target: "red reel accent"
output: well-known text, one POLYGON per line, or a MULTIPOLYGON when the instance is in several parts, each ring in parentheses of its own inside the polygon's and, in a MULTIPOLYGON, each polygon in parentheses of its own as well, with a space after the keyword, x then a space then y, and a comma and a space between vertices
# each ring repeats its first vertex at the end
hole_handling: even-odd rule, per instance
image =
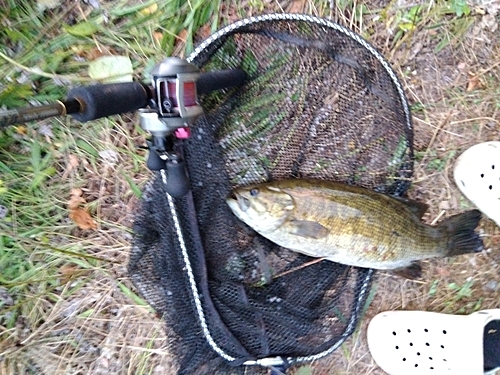
MULTIPOLYGON (((197 105, 196 81, 189 81, 184 83, 184 107, 188 107, 197 105)), ((179 107, 178 101, 176 96, 177 80, 167 81, 168 92, 169 94, 169 99, 174 107, 179 107)))

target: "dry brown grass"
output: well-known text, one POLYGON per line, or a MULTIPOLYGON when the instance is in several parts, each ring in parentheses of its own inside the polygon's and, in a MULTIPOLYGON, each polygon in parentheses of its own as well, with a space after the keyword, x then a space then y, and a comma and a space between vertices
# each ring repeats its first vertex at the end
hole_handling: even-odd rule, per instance
MULTIPOLYGON (((133 128, 126 124, 108 128, 100 138, 109 143, 109 147, 126 149, 117 163, 107 166, 100 161, 96 165, 81 155, 79 170, 71 172, 69 185, 81 186, 99 222, 99 229, 90 234, 75 230, 72 234, 91 255, 104 259, 91 268, 82 268, 75 264, 72 269, 60 270, 60 286, 36 304, 30 314, 39 314, 39 324, 34 327, 27 324, 33 319, 20 319, 14 328, 0 330, 0 374, 173 374, 172 363, 164 349, 165 337, 162 320, 134 294, 125 269, 131 236, 129 232, 138 200, 130 193, 128 183, 123 176, 124 171, 140 185, 146 181, 148 174, 145 168, 137 168, 138 159, 132 157, 130 140, 143 141, 133 128)), ((473 28, 451 46, 434 53, 437 42, 436 30, 418 26, 410 35, 394 46, 391 41, 393 36, 388 27, 390 17, 396 14, 395 2, 385 9, 379 1, 366 1, 366 9, 377 12, 359 18, 349 5, 343 10, 330 8, 330 2, 297 0, 278 3, 269 1, 262 3, 264 12, 284 10, 329 17, 366 36, 389 58, 404 83, 410 102, 421 104, 421 109, 414 112, 415 143, 418 159, 415 170, 415 181, 410 193, 413 198, 429 203, 430 209, 424 220, 431 222, 443 213, 447 216, 471 206, 460 194, 452 179, 453 162, 462 151, 479 142, 500 139, 500 50, 498 30, 494 33, 482 24, 482 15, 475 16, 473 28), (475 74, 480 83, 471 90, 466 90, 475 74)), ((481 224, 488 252, 449 260, 435 260, 424 263, 425 273, 421 281, 415 282, 380 273, 376 282, 375 298, 357 332, 334 354, 312 365, 314 374, 384 374, 375 364, 367 348, 365 332, 369 319, 379 312, 387 310, 414 309, 452 313, 470 313, 478 309, 499 307, 500 289, 488 288, 490 281, 500 281, 500 229, 485 219, 481 224), (459 298, 457 291, 449 286, 453 283, 460 287, 469 286, 470 293, 459 298)), ((227 17, 234 17, 235 12, 230 7, 225 9, 227 17)), ((256 14, 259 10, 248 5, 248 14, 256 14)))
MULTIPOLYGON (((482 16, 477 15, 471 29, 454 45, 435 53, 436 42, 434 30, 417 29, 397 50, 388 49, 384 51, 402 79, 411 104, 420 103, 423 108, 413 112, 417 161, 415 166, 414 183, 409 192, 410 197, 428 203, 429 209, 424 220, 430 223, 436 219, 445 217, 473 207, 461 194, 453 180, 453 165, 459 154, 476 143, 500 139, 500 78, 498 32, 484 27, 482 16), (478 82, 473 88, 475 76, 478 82)), ((371 317, 382 311, 393 310, 419 310, 440 312, 452 314, 468 314, 481 309, 500 308, 500 229, 491 220, 483 219, 480 228, 487 250, 481 254, 465 256, 444 260, 432 260, 424 263, 424 274, 421 281, 409 281, 391 275, 380 273, 375 284, 376 290, 375 298, 357 332, 332 356, 314 365, 314 374, 385 374, 376 364, 369 354, 366 339, 366 329, 371 317)), ((379 26, 372 38, 383 42, 387 37, 387 31, 379 26)))

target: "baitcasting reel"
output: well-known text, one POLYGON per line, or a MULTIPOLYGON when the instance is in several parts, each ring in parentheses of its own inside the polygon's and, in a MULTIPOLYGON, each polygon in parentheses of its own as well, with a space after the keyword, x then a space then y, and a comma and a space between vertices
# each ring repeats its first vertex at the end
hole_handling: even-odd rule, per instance
POLYGON ((222 71, 213 74, 213 81, 210 75, 202 75, 199 69, 185 60, 175 57, 165 59, 152 69, 152 85, 148 108, 139 109, 140 123, 142 128, 150 133, 152 137, 147 141, 149 152, 147 163, 148 168, 152 170, 165 170, 167 179, 165 189, 172 197, 182 197, 189 189, 189 182, 184 161, 178 140, 187 139, 190 135, 189 126, 193 124, 198 117, 203 114, 203 109, 199 104, 197 96, 198 92, 214 91, 217 81, 221 88, 231 86, 236 82, 240 84, 247 77, 243 70, 222 71))
POLYGON ((76 120, 84 122, 116 114, 139 110, 141 127, 151 134, 151 139, 147 141, 149 152, 147 167, 152 170, 165 170, 168 177, 167 192, 174 197, 180 197, 188 191, 189 185, 181 150, 178 141, 190 137, 189 127, 204 112, 198 101, 198 94, 203 94, 222 89, 241 85, 246 80, 246 74, 242 69, 225 70, 203 73, 195 66, 182 59, 170 56, 154 67, 151 73, 153 82, 151 86, 137 82, 133 82, 77 87, 69 91, 66 101, 58 101, 52 104, 29 108, 0 111, 0 128, 9 125, 71 114, 76 120))
POLYGON ((195 66, 180 58, 171 57, 164 60, 153 68, 152 73, 152 96, 149 101, 149 108, 139 109, 140 123, 141 127, 153 136, 147 141, 149 152, 147 163, 148 168, 152 170, 166 170, 167 180, 166 188, 170 195, 177 197, 185 194, 189 188, 188 178, 186 172, 185 163, 180 153, 175 151, 174 147, 176 139, 184 139, 189 137, 190 133, 188 126, 192 124, 204 112, 198 102, 196 82, 200 76, 200 71, 195 66))

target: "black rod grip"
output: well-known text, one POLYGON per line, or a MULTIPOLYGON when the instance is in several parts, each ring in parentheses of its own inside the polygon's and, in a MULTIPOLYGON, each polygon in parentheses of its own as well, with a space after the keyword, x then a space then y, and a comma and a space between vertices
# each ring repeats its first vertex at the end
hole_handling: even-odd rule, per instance
POLYGON ((246 79, 247 75, 244 70, 240 69, 232 69, 230 70, 225 70, 215 71, 204 73, 199 77, 196 83, 197 89, 197 94, 203 94, 227 88, 241 86, 246 79))
POLYGON ((69 91, 67 100, 77 99, 81 106, 80 111, 71 115, 78 121, 84 122, 111 115, 134 111, 148 106, 148 93, 145 87, 139 82, 129 82, 125 83, 120 83, 89 86, 78 87, 69 91))

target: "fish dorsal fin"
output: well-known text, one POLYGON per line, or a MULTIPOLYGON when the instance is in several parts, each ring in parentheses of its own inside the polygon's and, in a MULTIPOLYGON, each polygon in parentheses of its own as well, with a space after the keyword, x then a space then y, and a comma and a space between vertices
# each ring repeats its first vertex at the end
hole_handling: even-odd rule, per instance
POLYGON ((427 204, 410 199, 406 198, 399 197, 393 196, 393 198, 404 204, 416 215, 420 218, 424 217, 423 216, 427 211, 429 206, 427 204))
POLYGON ((329 230, 318 222, 313 221, 295 220, 291 220, 290 223, 291 229, 290 233, 301 237, 317 239, 323 238, 327 236, 329 232, 329 230))

